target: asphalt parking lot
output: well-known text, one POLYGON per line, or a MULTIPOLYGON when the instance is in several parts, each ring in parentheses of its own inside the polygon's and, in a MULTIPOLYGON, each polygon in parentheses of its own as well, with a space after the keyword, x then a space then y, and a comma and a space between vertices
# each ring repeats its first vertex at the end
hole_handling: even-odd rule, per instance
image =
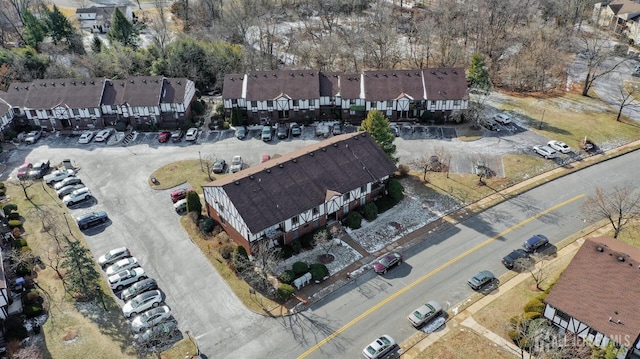
MULTIPOLYGON (((2 154, 8 167, 1 176, 5 181, 15 179, 16 168, 26 161, 35 162, 44 158, 50 159, 53 165, 69 157, 80 169, 78 175, 94 194, 95 199, 75 206, 67 211, 70 220, 83 213, 105 209, 111 219, 107 224, 86 232, 87 242, 96 258, 114 248, 126 246, 139 261, 147 274, 158 281, 159 287, 166 293, 166 301, 183 331, 190 330, 199 338, 202 352, 212 354, 218 341, 249 342, 270 329, 265 321, 258 320, 260 316, 247 310, 236 300, 235 296, 182 229, 169 196, 171 190, 155 191, 148 186, 149 175, 156 169, 173 161, 203 157, 212 155, 230 161, 234 155, 241 155, 249 166, 259 163, 262 154, 287 153, 318 141, 313 127, 305 127, 301 136, 265 143, 259 139, 260 127, 250 129, 248 139, 236 140, 233 130, 201 132, 195 142, 157 143, 158 133, 137 133, 125 147, 120 141, 124 135, 115 136, 107 143, 77 144, 78 137, 48 135, 35 145, 18 145, 17 149, 2 154)), ((478 153, 484 153, 499 157, 503 153, 519 152, 535 143, 536 139, 517 137, 523 134, 529 135, 531 131, 499 131, 475 142, 462 142, 456 139, 455 129, 450 127, 404 126, 396 142, 401 163, 428 153, 442 147, 447 149, 461 166, 469 167, 470 159, 478 153)), ((355 126, 346 126, 344 132, 355 132, 355 126)), ((184 184, 180 187, 196 185, 184 184)))

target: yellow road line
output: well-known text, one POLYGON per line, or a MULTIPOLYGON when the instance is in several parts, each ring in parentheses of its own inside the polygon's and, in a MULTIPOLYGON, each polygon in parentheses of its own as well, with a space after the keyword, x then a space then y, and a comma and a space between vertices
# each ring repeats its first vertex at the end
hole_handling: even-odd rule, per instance
POLYGON ((454 263, 503 236, 553 211, 577 200, 585 196, 585 194, 581 194, 574 197, 549 208, 548 209, 522 221, 519 223, 507 229, 462 253, 431 271, 395 293, 386 298, 346 324, 310 348, 298 357, 298 359, 304 359, 320 347, 336 337, 370 314, 379 309, 383 306, 406 292, 425 280, 431 277, 454 263))

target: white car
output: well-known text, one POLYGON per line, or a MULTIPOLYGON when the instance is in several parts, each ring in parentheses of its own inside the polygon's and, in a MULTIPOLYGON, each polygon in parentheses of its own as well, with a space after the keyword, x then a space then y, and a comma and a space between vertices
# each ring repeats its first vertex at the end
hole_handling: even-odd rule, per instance
POLYGON ((156 308, 151 309, 137 316, 132 320, 131 325, 134 332, 141 332, 160 323, 169 319, 171 315, 171 311, 168 306, 164 305, 156 308))
POLYGON ((78 189, 63 197, 63 203, 68 206, 72 206, 77 203, 87 200, 92 197, 92 193, 87 187, 83 187, 85 188, 78 189))
POLYGON ((68 176, 60 181, 54 185, 54 189, 57 191, 66 186, 78 184, 82 184, 82 180, 78 177, 74 176, 68 176))
POLYGON ((566 154, 572 152, 572 150, 566 143, 559 141, 551 140, 546 144, 550 147, 555 150, 564 154, 566 154))
POLYGON ((42 130, 38 130, 36 131, 32 131, 27 134, 25 138, 25 143, 29 144, 33 144, 37 142, 37 140, 41 138, 42 134, 42 130))
POLYGON ((75 170, 58 170, 44 176, 43 179, 45 183, 49 185, 53 183, 58 182, 66 178, 75 174, 75 170))
POLYGON ((103 268, 108 265, 114 263, 123 258, 130 257, 131 255, 130 251, 125 247, 119 247, 121 248, 116 248, 99 257, 98 260, 99 265, 103 268))
POLYGON ((238 172, 238 171, 242 170, 243 164, 242 157, 238 155, 237 155, 233 157, 230 169, 232 173, 238 172))
POLYGON ((107 141, 113 132, 113 129, 109 128, 108 129, 104 129, 98 132, 95 137, 94 140, 96 142, 102 142, 107 141))
POLYGON ((186 141, 194 141, 197 139, 198 129, 196 128, 189 128, 186 133, 185 138, 186 141))
POLYGON ((136 268, 130 269, 115 273, 115 274, 108 277, 108 281, 111 289, 119 291, 132 284, 136 282, 147 278, 147 277, 144 271, 140 266, 136 268))
POLYGON ((94 132, 92 131, 87 131, 83 132, 78 141, 78 143, 83 144, 87 144, 92 140, 94 136, 94 132))
POLYGON ((124 270, 135 268, 140 266, 136 258, 134 257, 124 258, 119 260, 113 264, 108 267, 105 272, 107 276, 110 276, 124 270))
POLYGON ((185 198, 182 199, 177 201, 173 204, 174 209, 177 213, 181 213, 187 210, 187 199, 185 198))
POLYGON ((152 290, 140 294, 129 301, 125 303, 122 309, 125 317, 129 318, 133 316, 144 312, 153 307, 154 308, 163 302, 163 298, 162 294, 160 290, 152 290))
POLYGON ((533 151, 535 152, 546 159, 552 159, 557 157, 557 152, 552 148, 548 146, 544 145, 537 145, 533 147, 533 151))
POLYGON ((374 341, 365 348, 362 352, 365 358, 374 359, 381 358, 387 354, 395 347, 396 343, 394 339, 388 335, 383 335, 374 341))
POLYGON ((512 121, 510 117, 508 115, 504 114, 497 114, 494 116, 494 120, 499 123, 503 125, 509 124, 513 122, 512 121))

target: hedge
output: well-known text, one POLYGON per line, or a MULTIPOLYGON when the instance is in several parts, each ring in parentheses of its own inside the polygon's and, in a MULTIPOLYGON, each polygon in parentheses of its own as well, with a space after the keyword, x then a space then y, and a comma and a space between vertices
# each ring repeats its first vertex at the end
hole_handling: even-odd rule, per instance
POLYGON ((7 215, 13 211, 17 211, 18 208, 16 204, 10 203, 8 204, 6 204, 3 208, 4 214, 7 215))
POLYGON ((311 273, 313 281, 314 280, 322 280, 325 276, 329 275, 329 272, 327 268, 324 264, 320 263, 314 263, 309 266, 309 272, 311 273))
POLYGON ((288 284, 291 284, 296 279, 296 275, 294 271, 292 270, 285 270, 278 278, 280 282, 288 284))
POLYGON ((13 241, 13 246, 15 249, 23 247, 25 247, 28 245, 26 240, 24 239, 17 239, 13 241))
POLYGON ((534 312, 539 313, 541 314, 544 310, 545 306, 543 302, 536 298, 530 300, 530 301, 526 303, 523 309, 525 313, 534 312))
POLYGON ((44 309, 42 304, 32 304, 28 305, 24 305, 23 308, 23 314, 28 318, 32 318, 37 316, 43 313, 44 309))
POLYGON ((206 233, 211 233, 215 225, 215 221, 214 220, 210 218, 207 218, 203 221, 202 226, 202 231, 206 233))
POLYGON ((541 313, 537 312, 525 312, 523 315, 523 319, 529 321, 540 318, 541 317, 541 313))
POLYGON ((235 249, 235 248, 234 244, 230 243, 226 243, 221 246, 220 246, 218 250, 220 254, 223 258, 227 260, 230 259, 235 249))
POLYGON ((241 273, 249 267, 249 262, 248 255, 245 248, 243 246, 239 245, 235 248, 233 255, 233 261, 237 271, 241 273))
POLYGON ((378 215, 378 209, 375 203, 371 202, 369 202, 364 205, 362 209, 362 213, 364 218, 368 221, 372 221, 376 219, 378 215))
POLYGON ((308 272, 309 271, 309 267, 307 263, 301 261, 297 261, 299 262, 295 262, 292 266, 292 269, 296 276, 300 276, 308 272))
POLYGON ((345 225, 350 228, 353 229, 357 229, 361 228, 362 216, 360 213, 356 212, 351 212, 346 216, 345 221, 345 225))
POLYGON ((10 220, 9 219, 8 224, 11 229, 16 228, 17 228, 21 227, 23 223, 22 222, 21 220, 10 220))
POLYGON ((294 292, 294 288, 291 285, 287 284, 282 284, 278 287, 277 292, 277 297, 282 300, 285 300, 289 299, 294 292))
POLYGON ((12 212, 8 214, 8 219, 11 220, 20 220, 20 214, 17 212, 12 212))

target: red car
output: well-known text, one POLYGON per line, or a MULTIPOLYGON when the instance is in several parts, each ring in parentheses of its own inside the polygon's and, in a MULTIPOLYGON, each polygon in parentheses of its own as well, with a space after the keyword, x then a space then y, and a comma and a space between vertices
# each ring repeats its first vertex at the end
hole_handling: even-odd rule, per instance
POLYGON ((379 257, 373 265, 375 272, 379 274, 386 274, 387 270, 394 266, 399 265, 403 260, 403 255, 397 252, 391 252, 379 257))
POLYGON ((171 199, 173 203, 174 203, 182 199, 186 198, 187 194, 188 193, 194 191, 192 187, 188 189, 182 188, 183 189, 178 189, 171 192, 171 199))
POLYGON ((263 155, 262 154, 261 163, 263 163, 271 159, 271 156, 267 154, 263 155))
POLYGON ((28 178, 28 174, 30 170, 31 170, 33 166, 32 163, 28 162, 24 162, 18 169, 17 174, 18 179, 24 179, 28 178))
POLYGON ((159 134, 158 138, 158 142, 163 143, 167 142, 169 140, 171 136, 171 132, 167 131, 163 131, 159 134))

